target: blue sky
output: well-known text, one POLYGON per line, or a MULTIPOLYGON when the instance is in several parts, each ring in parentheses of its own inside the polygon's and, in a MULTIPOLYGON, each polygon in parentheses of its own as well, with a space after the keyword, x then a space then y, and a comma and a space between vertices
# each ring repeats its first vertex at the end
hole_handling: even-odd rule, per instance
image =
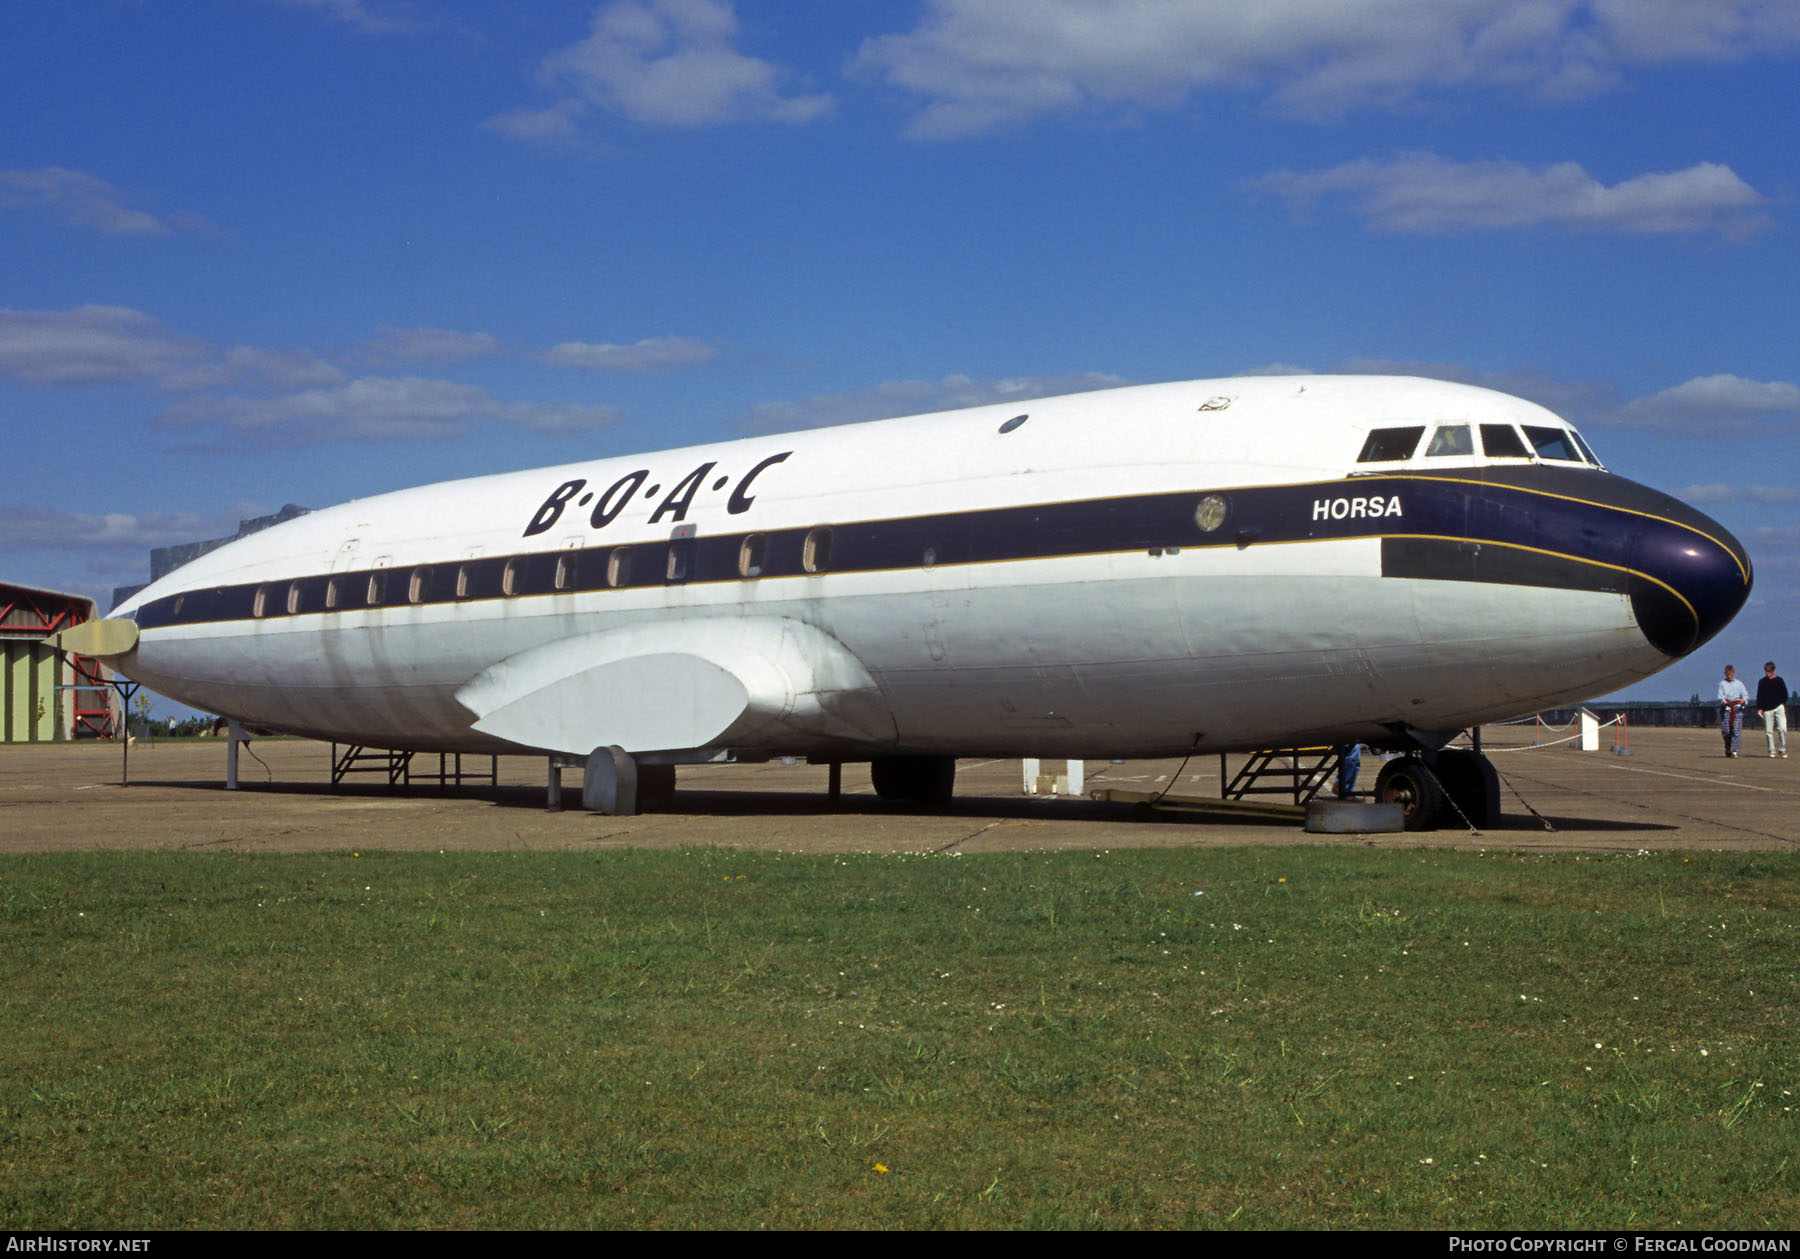
POLYGON ((96 596, 145 577, 150 547, 229 533, 240 517, 441 479, 775 430, 1090 387, 1266 371, 1402 371, 1472 381, 1534 398, 1576 421, 1614 471, 1682 495, 1736 530, 1758 565, 1754 599, 1718 642, 1632 692, 1648 699, 1711 693, 1725 658, 1749 672, 1771 655, 1800 678, 1800 249, 1800 3, 1770 0, 665 0, 497 5, 450 0, 187 0, 179 6, 99 0, 13 0, 0 46, 0 414, 9 450, 0 473, 0 577, 96 596))

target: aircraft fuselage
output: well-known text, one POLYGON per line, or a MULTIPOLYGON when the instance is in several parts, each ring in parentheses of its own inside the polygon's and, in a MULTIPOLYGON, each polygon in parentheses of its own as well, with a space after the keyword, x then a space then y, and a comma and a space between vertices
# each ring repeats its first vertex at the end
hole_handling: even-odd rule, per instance
POLYGON ((428 751, 583 754, 613 744, 651 763, 781 755, 857 760, 884 754, 1140 757, 1309 743, 1432 744, 1462 729, 1615 690, 1657 671, 1717 633, 1747 597, 1752 572, 1742 545, 1700 512, 1603 470, 1565 422, 1531 403, 1473 387, 1397 377, 1240 378, 1127 388, 502 474, 390 493, 307 514, 215 550, 146 588, 115 613, 138 623, 138 644, 116 666, 167 696, 259 726, 371 746, 428 751))

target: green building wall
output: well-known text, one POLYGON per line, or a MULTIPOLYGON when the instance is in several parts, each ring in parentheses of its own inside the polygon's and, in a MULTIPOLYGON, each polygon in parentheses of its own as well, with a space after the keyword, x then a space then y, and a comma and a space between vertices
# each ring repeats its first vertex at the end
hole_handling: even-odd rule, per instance
POLYGON ((1 701, 0 742, 39 742, 68 738, 68 724, 63 715, 68 706, 65 694, 57 689, 66 669, 57 653, 41 642, 17 639, 0 639, 0 662, 4 663, 0 677, 1 701))

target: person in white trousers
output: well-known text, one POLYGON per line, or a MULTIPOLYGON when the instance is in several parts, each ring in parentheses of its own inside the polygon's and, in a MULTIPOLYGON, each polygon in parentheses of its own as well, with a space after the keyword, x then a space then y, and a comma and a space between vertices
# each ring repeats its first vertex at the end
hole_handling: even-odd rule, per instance
POLYGON ((1777 737, 1779 734, 1779 756, 1787 758, 1787 706, 1789 691, 1783 679, 1777 675, 1775 661, 1765 663, 1765 673, 1758 686, 1756 700, 1758 714, 1763 718, 1769 757, 1777 756, 1777 737))

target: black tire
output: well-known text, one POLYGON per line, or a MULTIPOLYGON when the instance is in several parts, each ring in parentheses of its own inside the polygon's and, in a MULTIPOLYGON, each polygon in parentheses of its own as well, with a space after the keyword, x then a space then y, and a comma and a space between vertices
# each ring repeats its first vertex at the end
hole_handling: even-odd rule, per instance
POLYGON ((1377 802, 1401 804, 1404 828, 1409 831, 1434 830, 1445 810, 1445 795, 1436 777, 1420 758, 1409 756, 1388 762, 1380 772, 1376 786, 1377 802))
POLYGON ((1456 749, 1440 751, 1437 758, 1437 775, 1446 794, 1470 825, 1478 829, 1496 826, 1500 817, 1498 777, 1489 759, 1470 750, 1456 749))
POLYGON ((947 756, 889 756, 873 758, 871 762, 871 781, 877 796, 884 801, 923 805, 945 805, 952 799, 954 793, 955 759, 947 756))

